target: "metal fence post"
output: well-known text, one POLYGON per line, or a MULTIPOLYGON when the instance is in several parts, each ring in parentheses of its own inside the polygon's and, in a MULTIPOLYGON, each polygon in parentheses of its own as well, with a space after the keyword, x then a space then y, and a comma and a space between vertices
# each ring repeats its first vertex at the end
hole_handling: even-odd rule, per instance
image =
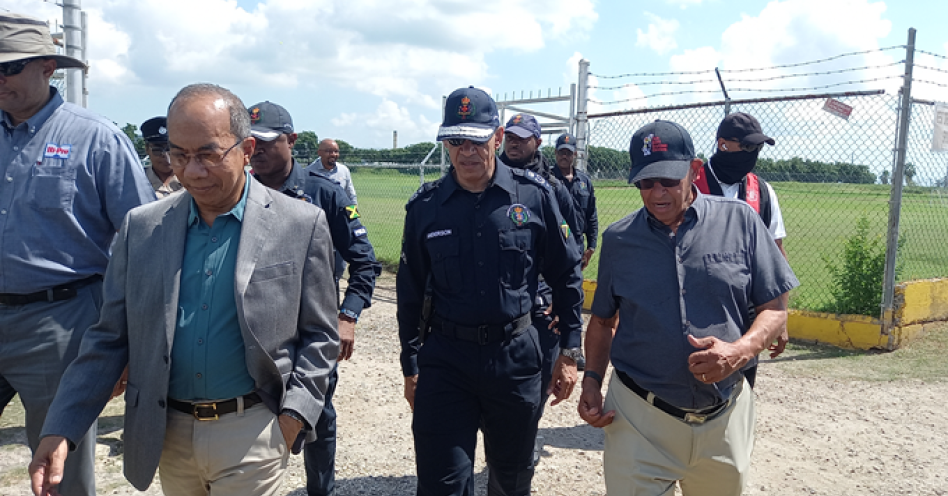
POLYGON ((889 217, 887 233, 887 242, 882 301, 882 335, 889 335, 887 349, 892 349, 894 342, 894 336, 891 331, 894 323, 894 306, 895 272, 897 257, 902 194, 910 120, 912 108, 911 92, 916 33, 915 28, 910 28, 908 34, 908 43, 906 49, 905 71, 901 95, 898 137, 889 206, 889 217))
MULTIPOLYGON (((66 55, 83 61, 87 58, 84 55, 85 46, 82 45, 82 25, 80 0, 64 0, 62 4, 63 10, 63 27, 66 50, 66 55)), ((82 70, 70 70, 65 73, 67 83, 66 88, 66 101, 82 106, 82 84, 83 74, 82 70)))
POLYGON ((569 113, 568 132, 575 136, 576 120, 576 98, 577 86, 575 82, 570 85, 570 108, 569 113))
POLYGON ((588 173, 587 168, 587 119, 589 63, 587 59, 581 59, 579 63, 578 90, 577 95, 576 126, 577 153, 576 164, 577 169, 588 173))

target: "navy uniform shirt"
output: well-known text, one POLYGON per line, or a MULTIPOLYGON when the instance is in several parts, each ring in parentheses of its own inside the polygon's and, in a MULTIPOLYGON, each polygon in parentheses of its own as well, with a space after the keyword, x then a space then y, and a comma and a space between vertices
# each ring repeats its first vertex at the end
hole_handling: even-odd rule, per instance
POLYGON ((593 249, 597 248, 598 227, 598 218, 595 195, 593 185, 589 176, 583 172, 576 169, 573 170, 573 180, 567 180, 558 167, 552 167, 554 176, 561 181, 573 199, 577 214, 582 223, 582 227, 577 229, 577 237, 580 250, 583 250, 582 236, 586 239, 586 248, 593 249))
POLYGON ((685 212, 684 221, 675 232, 649 214, 644 207, 610 226, 603 234, 598 280, 592 311, 598 317, 609 318, 619 312, 619 322, 612 344, 610 357, 614 366, 660 398, 680 408, 700 409, 720 403, 742 376, 737 372, 715 384, 708 385, 698 381, 688 369, 688 357, 697 350, 688 343, 687 336, 703 337, 712 336, 727 342, 736 342, 750 327, 748 307, 763 305, 800 284, 757 213, 743 201, 701 194, 695 189, 695 200, 685 212))
POLYGON ((401 363, 405 376, 417 375, 418 328, 426 284, 430 274, 433 313, 449 321, 465 326, 504 325, 531 311, 535 300, 540 274, 554 290, 554 305, 560 318, 559 328, 561 345, 570 348, 580 346, 582 290, 579 253, 570 237, 568 226, 560 214, 548 183, 532 172, 512 169, 498 159, 494 175, 484 192, 474 193, 462 189, 451 173, 434 182, 424 185, 408 203, 404 230, 402 254, 397 278, 397 294, 399 335, 402 346, 401 363))
POLYGON ((289 196, 313 203, 324 210, 329 227, 334 248, 349 265, 348 287, 341 308, 359 316, 363 308, 370 307, 376 278, 381 272, 381 265, 375 258, 374 250, 367 237, 367 231, 361 223, 357 208, 343 189, 332 180, 324 176, 305 171, 300 165, 294 162, 293 169, 280 191, 289 196))

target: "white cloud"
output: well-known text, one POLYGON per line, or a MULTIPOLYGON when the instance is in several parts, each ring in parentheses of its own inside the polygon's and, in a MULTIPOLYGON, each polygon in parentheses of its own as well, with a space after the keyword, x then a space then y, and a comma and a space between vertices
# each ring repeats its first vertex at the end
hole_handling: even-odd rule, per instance
POLYGON ((662 55, 678 47, 675 39, 675 35, 679 27, 679 22, 674 19, 663 19, 653 14, 646 12, 645 15, 650 21, 646 33, 637 28, 637 37, 636 46, 642 46, 649 47, 660 55, 662 55))
POLYGON ((398 131, 399 143, 411 143, 429 141, 434 141, 440 123, 431 121, 423 115, 414 118, 409 110, 388 99, 383 99, 374 112, 370 113, 342 113, 339 117, 331 119, 331 123, 338 128, 356 128, 360 134, 360 139, 377 142, 386 138, 391 141, 392 131, 398 131))
POLYGON ((665 0, 666 3, 672 5, 676 5, 683 9, 685 9, 690 6, 696 6, 701 4, 704 0, 665 0))

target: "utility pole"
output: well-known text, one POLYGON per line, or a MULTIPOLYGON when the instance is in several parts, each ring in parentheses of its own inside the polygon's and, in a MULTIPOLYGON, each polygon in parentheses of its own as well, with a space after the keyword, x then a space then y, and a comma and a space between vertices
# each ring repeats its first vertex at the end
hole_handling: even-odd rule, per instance
MULTIPOLYGON (((62 4, 63 10, 63 27, 66 51, 66 55, 84 62, 84 47, 82 43, 82 20, 80 0, 63 0, 62 4)), ((66 101, 82 106, 83 101, 83 79, 84 71, 72 70, 66 71, 66 101)))

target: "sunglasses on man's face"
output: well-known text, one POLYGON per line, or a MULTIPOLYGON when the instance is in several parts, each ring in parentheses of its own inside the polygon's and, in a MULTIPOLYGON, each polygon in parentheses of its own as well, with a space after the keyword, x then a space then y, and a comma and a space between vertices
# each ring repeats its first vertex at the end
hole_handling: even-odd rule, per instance
POLYGON ((660 179, 643 179, 634 183, 637 188, 641 190, 650 190, 657 184, 661 184, 662 187, 667 188, 673 188, 679 186, 681 182, 681 179, 672 179, 662 178, 660 179))
POLYGON ((459 147, 463 146, 467 142, 469 142, 475 146, 480 148, 487 146, 488 141, 482 142, 476 142, 471 140, 463 139, 446 139, 447 143, 453 147, 459 147))
POLYGON ((27 65, 35 59, 23 59, 4 63, 0 63, 0 75, 7 77, 18 75, 24 70, 27 65))
POLYGON ((726 141, 738 143, 741 150, 745 152, 752 153, 760 150, 764 147, 764 143, 756 144, 757 145, 751 144, 747 144, 741 143, 739 139, 734 138, 726 140, 726 141))

